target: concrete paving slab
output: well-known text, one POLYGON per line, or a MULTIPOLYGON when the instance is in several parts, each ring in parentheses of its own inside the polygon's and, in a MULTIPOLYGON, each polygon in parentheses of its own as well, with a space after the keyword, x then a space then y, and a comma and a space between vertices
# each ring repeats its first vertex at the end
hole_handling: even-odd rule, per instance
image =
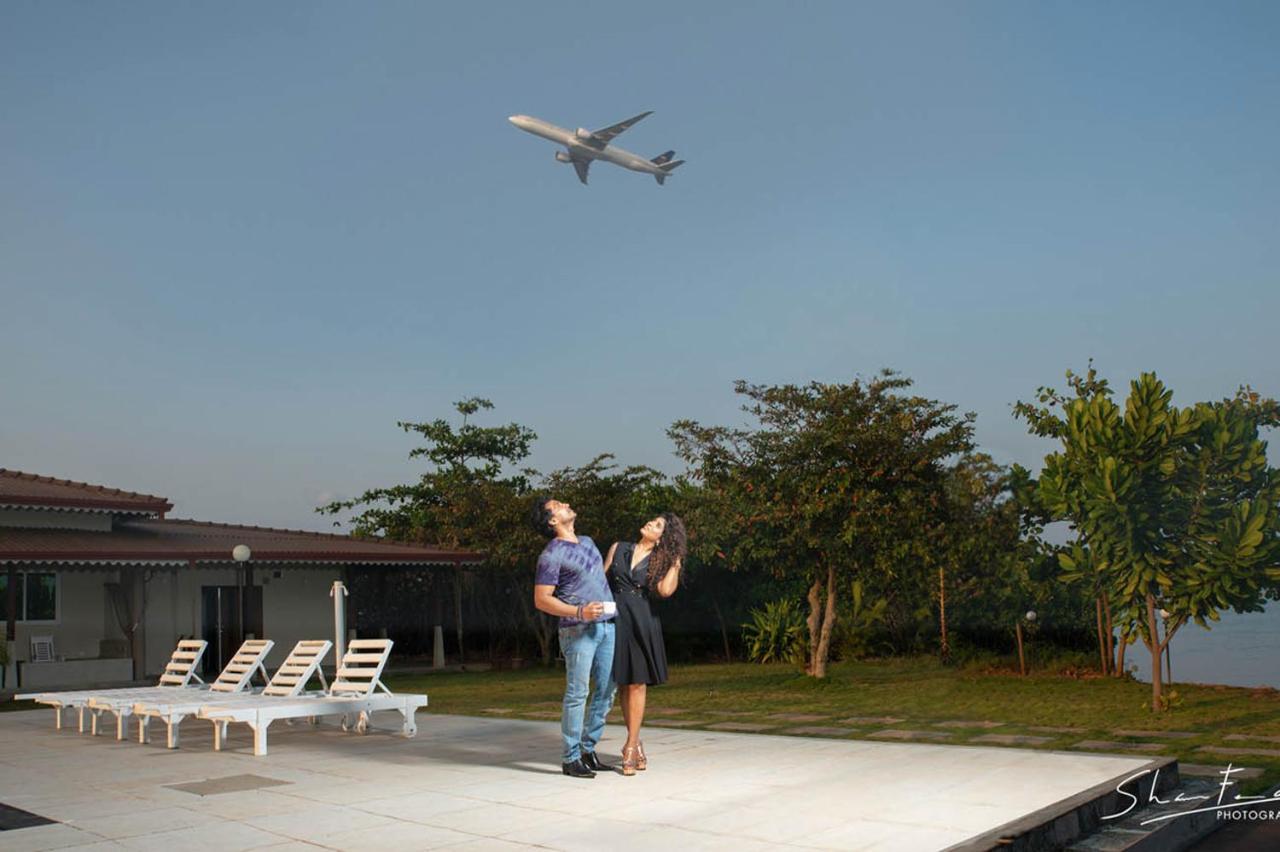
MULTIPOLYGON (((938 850, 997 828, 1102 783, 1114 783, 1146 764, 1145 758, 949 745, 655 728, 645 731, 651 769, 630 778, 608 772, 590 780, 565 778, 560 772, 558 724, 509 718, 419 715, 419 737, 408 740, 380 730, 361 737, 329 727, 273 726, 270 756, 255 759, 246 736, 234 741, 232 751, 212 752, 200 726, 184 727, 179 751, 55 731, 44 712, 0 714, 0 801, 37 813, 62 801, 76 822, 7 832, 0 845, 17 852, 76 846, 165 850, 304 848, 309 843, 350 850, 403 848, 514 849, 536 845, 559 850, 680 848, 682 852, 803 848, 938 850), (242 774, 282 781, 268 789, 233 791, 200 797, 172 787, 242 774)), ((613 762, 625 734, 619 726, 608 726, 599 752, 613 762)))
POLYGON ((886 729, 869 734, 868 736, 874 738, 901 740, 943 740, 952 737, 951 732, 935 731, 928 731, 897 729, 886 729))
POLYGON ((675 728, 686 727, 690 727, 704 724, 706 723, 698 720, 663 718, 646 718, 643 724, 664 727, 671 727, 675 728))
POLYGON ((1038 732, 1061 734, 1083 733, 1087 731, 1087 728, 1067 726, 1027 726, 1027 730, 1038 732))
POLYGON ((1127 751, 1149 752, 1153 753, 1162 751, 1166 746, 1156 743, 1131 743, 1111 741, 1091 740, 1085 740, 1069 746, 1073 749, 1113 753, 1123 753, 1127 751))
POLYGON ((80 847, 104 841, 100 836, 63 824, 53 824, 3 832, 2 838, 4 852, 44 852, 50 850, 80 847))
POLYGON ((949 720, 935 723, 936 727, 953 728, 971 728, 990 729, 1003 726, 1004 723, 988 720, 949 720))
POLYGON ((1193 738, 1200 735, 1193 732, 1173 731, 1131 730, 1113 730, 1109 732, 1114 736, 1136 738, 1167 739, 1184 739, 1193 738))
POLYGON ((1053 737, 1044 737, 1027 735, 1005 734, 985 734, 971 739, 969 743, 974 743, 998 745, 1038 745, 1052 741, 1053 737))
MULTIPOLYGON (((1204 777, 1221 778, 1226 767, 1214 764, 1204 764, 1186 763, 1179 761, 1179 771, 1181 775, 1204 777)), ((1260 768, 1233 767, 1232 779, 1252 779, 1262 776, 1263 772, 1260 768)))
POLYGON ((1222 754, 1235 755, 1247 755, 1273 757, 1280 757, 1280 750, 1274 749, 1207 745, 1199 748, 1198 751, 1202 751, 1222 754))
POLYGON ((173 789, 199 796, 208 796, 262 789, 290 783, 285 781, 253 774, 241 774, 169 786, 173 789))
POLYGON ((776 725, 755 723, 739 722, 720 722, 707 725, 706 727, 711 730, 741 732, 758 732, 777 727, 776 725))
POLYGON ((1280 736, 1251 735, 1247 734, 1230 734, 1223 737, 1224 741, 1260 741, 1274 743, 1280 743, 1280 736))
POLYGON ((786 722, 810 722, 828 719, 830 715, 824 714, 794 713, 778 713, 766 715, 764 718, 786 722))
POLYGON ((854 733, 854 729, 832 726, 800 726, 785 729, 781 732, 790 735, 814 736, 829 737, 841 737, 850 735, 854 733))
POLYGON ((854 716, 838 720, 839 723, 854 725, 893 725, 905 721, 905 718, 886 716, 854 716))

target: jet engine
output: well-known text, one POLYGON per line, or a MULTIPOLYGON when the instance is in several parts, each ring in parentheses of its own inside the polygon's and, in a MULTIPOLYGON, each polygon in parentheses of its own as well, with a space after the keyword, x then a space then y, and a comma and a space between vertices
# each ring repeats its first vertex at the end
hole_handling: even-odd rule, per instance
POLYGON ((572 161, 570 156, 566 152, 560 151, 556 151, 554 155, 556 161, 563 163, 569 163, 572 161))
POLYGON ((589 141, 595 138, 593 133, 581 127, 575 131, 575 136, 579 139, 585 141, 589 141))

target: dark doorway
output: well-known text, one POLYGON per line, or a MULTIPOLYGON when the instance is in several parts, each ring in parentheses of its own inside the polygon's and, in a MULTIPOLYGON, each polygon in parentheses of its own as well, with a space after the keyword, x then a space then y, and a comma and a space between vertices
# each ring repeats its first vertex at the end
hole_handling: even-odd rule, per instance
POLYGON ((202 637, 209 644, 203 659, 201 676, 208 680, 217 676, 233 656, 249 633, 256 638, 263 638, 262 586, 239 587, 231 586, 202 586, 202 637), (243 590, 248 612, 242 611, 241 600, 243 590))

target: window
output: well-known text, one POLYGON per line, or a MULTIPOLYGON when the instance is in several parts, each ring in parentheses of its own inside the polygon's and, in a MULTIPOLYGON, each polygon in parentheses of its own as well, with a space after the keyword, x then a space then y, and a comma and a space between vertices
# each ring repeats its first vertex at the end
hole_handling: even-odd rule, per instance
MULTIPOLYGON (((18 621, 56 621, 58 610, 57 606, 58 588, 56 572, 15 572, 17 594, 16 598, 17 616, 18 621)), ((0 622, 7 618, 8 584, 8 572, 0 567, 0 622)))

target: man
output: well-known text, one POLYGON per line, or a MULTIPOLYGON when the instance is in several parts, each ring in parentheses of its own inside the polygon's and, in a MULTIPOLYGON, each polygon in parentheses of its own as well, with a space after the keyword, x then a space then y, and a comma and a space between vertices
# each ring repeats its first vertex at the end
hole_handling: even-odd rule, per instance
POLYGON ((600 553, 591 538, 574 533, 576 514, 568 504, 539 495, 531 509, 530 521, 536 529, 550 540, 538 559, 533 596, 536 608, 559 618, 559 642, 566 664, 566 686, 562 709, 563 773, 571 777, 594 778, 596 772, 612 768, 601 763, 595 753, 616 688, 611 677, 615 636, 613 596, 608 586, 600 553), (594 692, 584 727, 584 709, 590 684, 594 681, 594 692))

